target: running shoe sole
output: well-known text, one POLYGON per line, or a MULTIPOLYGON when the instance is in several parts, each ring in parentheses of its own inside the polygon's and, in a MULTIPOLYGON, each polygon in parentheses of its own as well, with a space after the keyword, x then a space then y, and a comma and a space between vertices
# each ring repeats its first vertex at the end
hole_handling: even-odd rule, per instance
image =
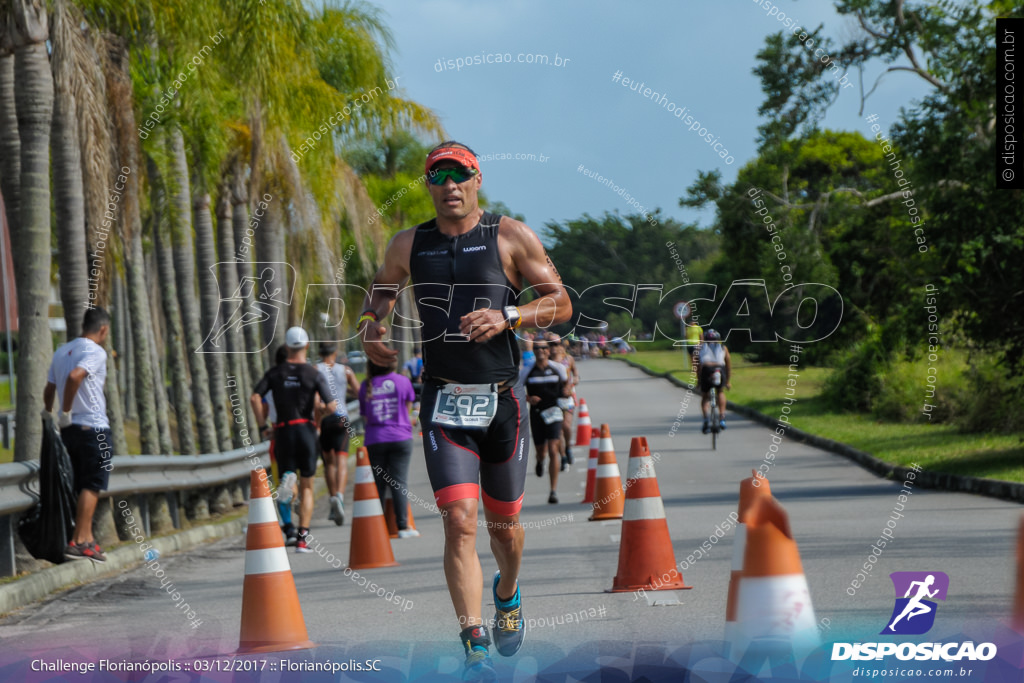
POLYGON ((525 620, 522 615, 522 603, 521 590, 517 583, 517 593, 519 597, 518 607, 514 611, 518 612, 519 629, 510 635, 501 627, 510 613, 499 609, 498 604, 497 588, 500 578, 500 571, 496 571, 494 576, 492 587, 492 595, 495 605, 494 627, 492 631, 492 636, 497 652, 504 657, 514 656, 520 650, 525 638, 525 620))

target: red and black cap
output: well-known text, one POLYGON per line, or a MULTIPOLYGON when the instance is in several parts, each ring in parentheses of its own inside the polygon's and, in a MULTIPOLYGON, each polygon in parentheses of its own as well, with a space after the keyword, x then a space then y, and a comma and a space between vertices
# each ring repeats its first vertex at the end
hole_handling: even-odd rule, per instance
POLYGON ((441 147, 431 152, 427 157, 425 164, 425 172, 429 173, 433 166, 438 163, 447 160, 455 161, 466 167, 474 169, 479 172, 479 163, 475 154, 469 150, 461 147, 441 147))

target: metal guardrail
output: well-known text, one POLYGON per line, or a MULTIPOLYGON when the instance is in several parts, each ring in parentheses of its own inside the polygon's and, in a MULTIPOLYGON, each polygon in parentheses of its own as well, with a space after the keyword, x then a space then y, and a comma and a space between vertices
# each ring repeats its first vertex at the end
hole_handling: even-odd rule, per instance
MULTIPOLYGON (((269 467, 269 441, 221 453, 198 455, 114 455, 108 489, 100 494, 101 498, 137 496, 143 504, 148 496, 166 494, 220 486, 233 482, 248 481, 250 472, 258 461, 264 467, 269 467)), ((19 515, 33 507, 38 501, 38 480, 40 465, 38 461, 8 463, 0 465, 0 577, 14 575, 14 536, 19 515)), ((352 401, 347 404, 353 428, 359 428, 363 418, 358 415, 358 401, 352 401)), ((174 527, 181 527, 176 496, 167 496, 174 527)), ((142 503, 140 513, 147 536, 150 532, 148 510, 142 503)))

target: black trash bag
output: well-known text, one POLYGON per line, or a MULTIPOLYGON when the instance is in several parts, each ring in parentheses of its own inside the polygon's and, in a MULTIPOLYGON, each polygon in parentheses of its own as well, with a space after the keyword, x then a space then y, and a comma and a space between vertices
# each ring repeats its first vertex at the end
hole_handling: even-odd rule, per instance
POLYGON ((40 457, 39 490, 39 502, 23 514, 18 524, 18 533, 22 542, 33 557, 59 564, 65 561, 64 553, 74 531, 77 498, 73 486, 73 471, 71 461, 52 417, 47 415, 43 419, 43 436, 40 457))

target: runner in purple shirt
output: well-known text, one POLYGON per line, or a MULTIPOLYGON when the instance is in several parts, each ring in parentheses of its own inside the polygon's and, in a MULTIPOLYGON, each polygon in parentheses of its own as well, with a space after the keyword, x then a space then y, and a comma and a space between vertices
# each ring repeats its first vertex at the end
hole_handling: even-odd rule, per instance
POLYGON ((408 528, 407 476, 412 454, 412 423, 410 417, 410 409, 415 400, 415 393, 410 379, 396 373, 397 361, 393 361, 389 366, 378 366, 371 362, 367 363, 367 379, 362 382, 359 392, 360 411, 365 423, 364 443, 367 449, 379 496, 383 504, 386 487, 391 487, 399 539, 420 536, 419 532, 408 528))

